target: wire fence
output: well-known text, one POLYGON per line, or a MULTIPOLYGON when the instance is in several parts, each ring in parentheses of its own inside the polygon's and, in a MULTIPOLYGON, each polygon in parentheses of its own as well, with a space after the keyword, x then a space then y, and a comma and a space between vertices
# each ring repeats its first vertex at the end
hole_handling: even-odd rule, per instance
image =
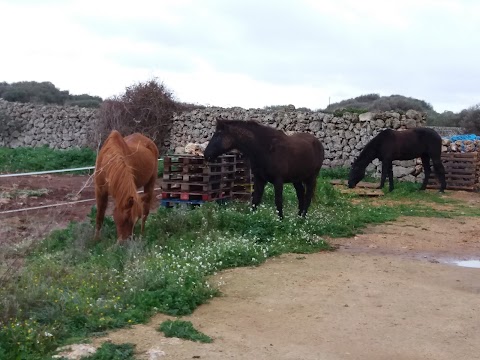
MULTIPOLYGON (((20 173, 0 174, 0 178, 18 177, 25 176, 43 175, 47 174, 72 172, 90 170, 94 170, 96 166, 89 166, 85 167, 55 170, 51 170, 32 172, 20 173)), ((21 212, 29 211, 61 206, 69 205, 73 205, 78 203, 91 202, 96 200, 93 198, 91 199, 86 199, 60 203, 44 205, 26 208, 15 209, 0 211, 0 215, 21 212)), ((163 158, 159 158, 158 161, 163 161, 163 158)), ((154 190, 158 190, 161 188, 157 188, 154 190)))
MULTIPOLYGON (((73 172, 80 171, 91 170, 95 169, 95 166, 89 166, 85 167, 73 168, 67 169, 53 170, 39 171, 35 172, 17 173, 4 174, 0 174, 0 178, 16 177, 25 176, 42 175, 46 174, 59 173, 73 172)), ((163 158, 159 158, 158 161, 163 161, 163 158)))

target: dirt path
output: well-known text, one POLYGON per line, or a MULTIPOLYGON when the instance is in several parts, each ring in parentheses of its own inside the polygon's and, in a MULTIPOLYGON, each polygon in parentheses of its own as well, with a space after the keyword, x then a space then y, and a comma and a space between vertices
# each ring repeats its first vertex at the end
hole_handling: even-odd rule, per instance
MULTIPOLYGON (((117 343, 130 342, 136 343, 139 358, 148 360, 147 350, 156 349, 166 352, 162 359, 363 359, 367 360, 394 359, 466 359, 480 359, 480 269, 455 266, 448 262, 454 259, 480 259, 480 218, 448 219, 416 218, 401 218, 398 222, 369 228, 365 233, 354 238, 333 240, 340 246, 337 252, 308 255, 286 255, 272 259, 260 267, 228 270, 215 277, 224 295, 197 309, 192 316, 183 318, 192 321, 195 327, 214 338, 213 344, 201 344, 175 339, 167 339, 154 329, 168 317, 161 315, 154 317, 150 323, 110 333, 107 338, 117 343)), ((95 339, 96 345, 107 339, 95 339)))

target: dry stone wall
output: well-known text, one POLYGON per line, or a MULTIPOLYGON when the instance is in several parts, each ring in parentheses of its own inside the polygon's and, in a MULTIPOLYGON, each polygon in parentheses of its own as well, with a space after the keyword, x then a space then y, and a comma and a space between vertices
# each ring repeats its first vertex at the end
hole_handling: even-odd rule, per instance
POLYGON ((66 107, 55 105, 41 105, 10 102, 0 99, 0 146, 13 148, 26 146, 33 147, 47 145, 52 148, 59 149, 68 149, 76 147, 84 147, 88 146, 89 135, 93 133, 97 110, 77 107, 66 107))
MULTIPOLYGON (((318 112, 298 110, 291 106, 275 110, 209 107, 175 115, 170 137, 164 146, 170 150, 182 151, 188 142, 204 143, 213 135, 216 119, 256 120, 264 124, 290 133, 295 132, 311 132, 324 143, 326 157, 324 167, 349 166, 367 142, 383 129, 390 128, 397 130, 425 126, 426 122, 425 114, 411 110, 403 114, 396 112, 389 112, 356 114, 346 113, 340 116, 318 112)), ((94 146, 89 139, 94 139, 94 127, 97 121, 98 110, 75 107, 49 106, 7 102, 0 98, 0 147, 39 146, 46 145, 58 149, 67 149, 77 147, 94 146)), ((411 181, 421 181, 422 174, 415 160, 395 162, 394 173, 396 177, 411 181)), ((376 159, 367 169, 380 173, 380 162, 376 159)))
MULTIPOLYGON (((403 114, 396 112, 389 112, 356 114, 346 113, 340 116, 318 112, 297 110, 287 107, 283 110, 271 111, 272 110, 232 108, 228 109, 213 107, 204 109, 200 109, 177 115, 172 128, 169 147, 177 152, 182 152, 186 144, 190 142, 203 143, 209 140, 213 133, 217 119, 255 120, 288 133, 297 132, 310 132, 323 142, 325 149, 325 158, 324 167, 350 166, 365 145, 369 141, 382 130, 388 128, 399 130, 423 126, 426 124, 426 114, 411 110, 403 114)), ((415 160, 409 161, 395 161, 394 171, 395 177, 410 181, 422 181, 422 174, 415 160)), ((378 175, 381 170, 381 164, 377 159, 366 170, 373 171, 378 175)))

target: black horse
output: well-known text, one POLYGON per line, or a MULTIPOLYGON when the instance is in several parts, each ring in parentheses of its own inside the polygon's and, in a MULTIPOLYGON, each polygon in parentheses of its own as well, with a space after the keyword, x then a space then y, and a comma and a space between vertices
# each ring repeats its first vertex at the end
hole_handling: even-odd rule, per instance
POLYGON ((422 161, 425 176, 420 190, 425 190, 431 172, 430 165, 430 159, 432 160, 436 175, 440 182, 440 192, 444 192, 446 187, 445 174, 445 170, 441 160, 441 154, 442 140, 438 133, 431 129, 427 128, 416 128, 403 131, 397 131, 390 129, 383 130, 366 145, 352 165, 349 177, 348 184, 349 188, 354 188, 359 181, 363 179, 367 165, 376 158, 382 161, 382 170, 380 186, 377 188, 383 188, 388 173, 389 179, 389 192, 394 188, 393 181, 392 160, 408 160, 420 157, 422 161))
POLYGON ((299 216, 305 216, 309 207, 316 188, 316 181, 324 159, 324 149, 322 143, 310 133, 298 133, 288 136, 284 132, 268 126, 262 125, 255 121, 227 120, 217 120, 216 130, 203 154, 207 161, 211 160, 222 154, 236 148, 250 160, 252 172, 254 176, 254 191, 252 197, 252 204, 255 209, 261 201, 266 183, 270 182, 274 185, 275 197, 275 202, 279 217, 283 219, 283 183, 293 183, 298 199, 299 216))

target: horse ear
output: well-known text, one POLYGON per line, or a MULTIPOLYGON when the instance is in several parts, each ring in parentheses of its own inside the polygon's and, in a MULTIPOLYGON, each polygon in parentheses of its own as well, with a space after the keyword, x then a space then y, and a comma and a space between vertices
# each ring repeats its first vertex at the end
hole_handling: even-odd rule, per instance
POLYGON ((134 199, 131 195, 127 200, 126 207, 126 209, 131 209, 133 207, 134 203, 134 199))

